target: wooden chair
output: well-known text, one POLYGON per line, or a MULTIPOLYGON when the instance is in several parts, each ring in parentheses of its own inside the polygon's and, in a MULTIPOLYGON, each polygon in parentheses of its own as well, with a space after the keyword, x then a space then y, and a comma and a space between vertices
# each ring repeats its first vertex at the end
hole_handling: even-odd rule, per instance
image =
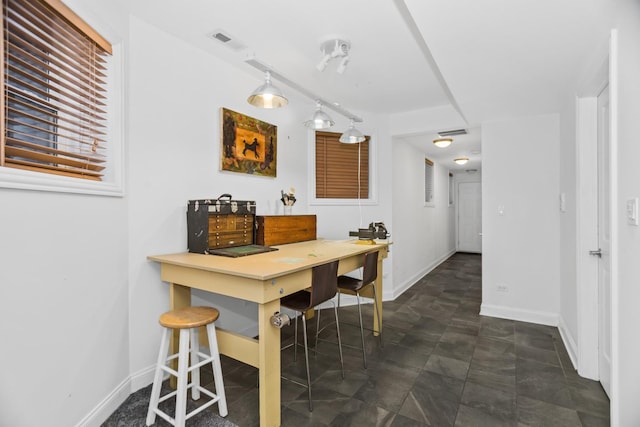
MULTIPOLYGON (((312 281, 310 291, 305 290, 294 293, 281 299, 281 306, 300 313, 303 323, 303 330, 307 383, 309 406, 309 411, 313 411, 309 365, 308 346, 306 322, 306 312, 314 308, 327 301, 331 301, 337 292, 337 276, 338 260, 317 266, 312 269, 312 281)), ((342 372, 342 377, 344 380, 344 369, 337 308, 334 303, 334 309, 339 353, 342 372)), ((297 318, 296 316, 295 324, 294 353, 297 352, 297 318)))
POLYGON ((377 278, 377 269, 378 251, 366 253, 363 268, 362 279, 359 279, 347 276, 339 276, 337 280, 337 285, 340 292, 338 294, 338 308, 340 305, 340 293, 344 293, 355 294, 357 301, 362 347, 364 369, 367 369, 366 352, 362 315, 360 301, 361 291, 367 287, 371 287, 373 291, 374 300, 373 302, 378 321, 378 327, 380 342, 380 346, 383 347, 381 317, 378 311, 378 297, 376 293, 375 282, 377 278))
POLYGON ((156 415, 160 416, 174 426, 183 427, 186 420, 217 402, 220 416, 224 417, 228 414, 214 322, 219 318, 219 311, 211 307, 187 307, 163 313, 158 320, 163 327, 160 350, 158 358, 146 421, 147 427, 155 423, 156 415), (212 363, 216 394, 200 386, 200 367, 212 363), (160 394, 164 371, 177 377, 177 389, 160 398, 160 394), (191 387, 192 400, 199 400, 201 392, 207 395, 211 400, 200 406, 189 413, 186 412, 186 403, 187 391, 191 387), (199 351, 198 328, 206 325, 210 356, 199 351), (179 353, 168 356, 170 336, 173 329, 179 329, 179 353), (176 396, 174 419, 158 408, 159 403, 176 396), (178 370, 176 371, 168 366, 168 362, 178 358, 178 370), (191 373, 191 384, 187 381, 191 373), (189 355, 191 355, 191 365, 189 365, 189 355))

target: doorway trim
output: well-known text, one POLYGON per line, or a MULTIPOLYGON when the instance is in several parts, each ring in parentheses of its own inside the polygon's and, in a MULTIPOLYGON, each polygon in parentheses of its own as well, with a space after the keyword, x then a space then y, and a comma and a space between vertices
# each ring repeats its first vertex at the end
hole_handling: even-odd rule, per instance
POLYGON ((609 42, 605 52, 599 56, 600 61, 586 81, 576 99, 576 234, 577 346, 577 368, 580 375, 595 380, 599 380, 598 365, 598 296, 597 259, 589 255, 589 251, 597 248, 597 95, 609 83, 610 95, 610 136, 611 182, 610 186, 611 196, 611 312, 613 313, 611 321, 611 402, 612 426, 616 412, 616 387, 618 383, 617 361, 618 355, 618 338, 617 307, 618 284, 617 273, 618 258, 617 251, 618 231, 617 208, 618 204, 617 189, 617 119, 617 32, 614 28, 610 34, 609 42))

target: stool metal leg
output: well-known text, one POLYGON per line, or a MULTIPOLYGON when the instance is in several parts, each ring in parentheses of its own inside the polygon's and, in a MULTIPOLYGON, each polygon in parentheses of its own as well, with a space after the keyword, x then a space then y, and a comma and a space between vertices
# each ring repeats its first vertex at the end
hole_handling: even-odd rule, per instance
MULTIPOLYGON (((359 323, 361 336, 362 350, 364 368, 367 369, 366 352, 365 342, 362 316, 359 292, 356 292, 357 305, 358 309, 359 319, 359 323)), ((374 304, 375 306, 375 301, 374 304)))
POLYGON ((169 346, 171 330, 163 327, 161 338, 161 342, 158 359, 156 365, 150 401, 145 425, 150 426, 155 423, 156 415, 156 410, 158 406, 161 389, 163 373, 162 367, 165 363, 166 358, 169 350, 169 346))
POLYGON ((339 353, 341 366, 342 377, 344 380, 345 376, 344 369, 343 357, 341 339, 339 324, 338 316, 338 312, 336 304, 332 302, 334 308, 336 327, 337 337, 339 349, 339 353))
POLYGON ((218 407, 220 416, 225 417, 229 414, 228 413, 226 398, 220 360, 216 334, 215 323, 207 324, 207 332, 210 352, 212 359, 212 364, 214 380, 216 390, 216 394, 218 397, 218 407))
POLYGON ((377 315, 378 325, 378 331, 380 342, 380 347, 382 348, 384 347, 382 333, 382 327, 380 311, 378 309, 378 298, 375 285, 374 283, 372 286, 373 290, 375 311, 377 315))
POLYGON ((311 393, 310 369, 309 368, 308 346, 307 342, 306 317, 304 313, 302 313, 303 327, 304 344, 305 354, 306 369, 307 379, 308 397, 309 401, 309 412, 313 411, 313 407, 311 393))

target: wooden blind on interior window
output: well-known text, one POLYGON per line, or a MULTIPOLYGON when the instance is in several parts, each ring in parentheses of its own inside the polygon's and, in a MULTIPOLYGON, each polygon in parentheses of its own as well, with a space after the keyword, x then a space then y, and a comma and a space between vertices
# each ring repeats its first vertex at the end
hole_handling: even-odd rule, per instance
POLYGON ((369 199, 369 136, 364 142, 357 144, 347 144, 339 142, 340 134, 336 133, 317 131, 316 136, 316 198, 355 199, 369 199))
POLYGON ((0 166, 16 168, 94 180, 101 180, 106 158, 107 127, 106 62, 111 52, 111 45, 59 0, 3 0, 2 76, 0 83, 4 99, 1 105, 2 142, 0 146, 0 166))
POLYGON ((429 203, 433 202, 433 198, 434 192, 433 193, 434 179, 434 162, 425 157, 425 202, 429 203))

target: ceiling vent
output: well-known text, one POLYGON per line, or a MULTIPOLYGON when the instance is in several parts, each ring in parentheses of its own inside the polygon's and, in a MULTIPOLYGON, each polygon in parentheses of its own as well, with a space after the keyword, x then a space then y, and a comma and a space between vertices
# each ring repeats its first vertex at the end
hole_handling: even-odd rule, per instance
POLYGON ((225 46, 233 50, 238 51, 247 47, 244 44, 240 42, 228 33, 228 32, 218 29, 220 30, 215 30, 208 34, 208 38, 209 37, 219 42, 225 46))
POLYGON ((468 133, 466 129, 457 129, 455 130, 441 131, 437 134, 441 137, 447 137, 461 135, 465 135, 468 133))

